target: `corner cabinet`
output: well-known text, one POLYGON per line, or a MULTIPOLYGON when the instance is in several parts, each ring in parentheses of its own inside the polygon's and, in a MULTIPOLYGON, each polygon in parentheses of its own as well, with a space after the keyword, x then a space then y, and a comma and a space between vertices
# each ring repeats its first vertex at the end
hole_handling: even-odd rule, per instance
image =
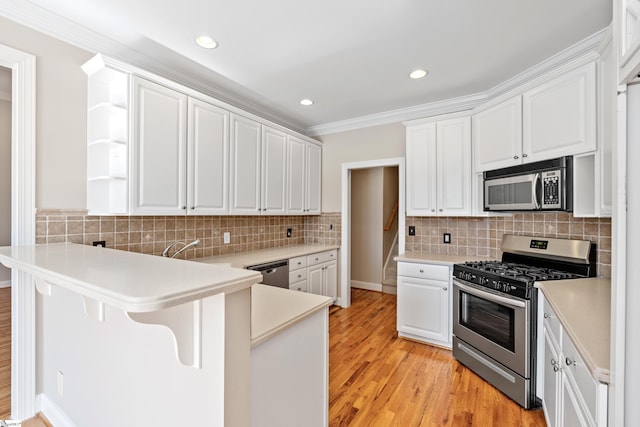
POLYGON ((88 77, 87 188, 87 207, 90 214, 181 215, 286 215, 321 214, 321 145, 279 126, 178 84, 111 59, 97 55, 82 66, 88 77))
POLYGON ((397 328, 399 336, 408 338, 448 348, 452 347, 452 321, 451 317, 452 291, 452 266, 404 262, 398 262, 397 292, 397 328))
POLYGON ((407 190, 407 214, 413 216, 463 216, 471 214, 471 133, 469 117, 462 117, 417 124, 407 121, 406 136, 407 190))

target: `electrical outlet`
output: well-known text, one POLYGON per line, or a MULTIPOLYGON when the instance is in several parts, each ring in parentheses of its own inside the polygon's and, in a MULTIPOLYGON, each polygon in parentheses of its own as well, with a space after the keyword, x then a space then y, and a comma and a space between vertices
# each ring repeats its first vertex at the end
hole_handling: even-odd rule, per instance
POLYGON ((292 228, 287 228, 286 233, 286 237, 289 238, 291 237, 292 233, 292 228))
POLYGON ((415 226, 409 226, 408 228, 408 232, 409 236, 415 236, 415 226))
POLYGON ((229 244, 230 242, 230 232, 224 232, 223 237, 223 243, 225 244, 229 244))
POLYGON ((449 233, 444 233, 443 236, 443 243, 448 244, 452 243, 451 242, 451 234, 449 233))
POLYGON ((106 241, 104 240, 100 240, 98 241, 93 241, 93 246, 102 247, 106 247, 106 241))

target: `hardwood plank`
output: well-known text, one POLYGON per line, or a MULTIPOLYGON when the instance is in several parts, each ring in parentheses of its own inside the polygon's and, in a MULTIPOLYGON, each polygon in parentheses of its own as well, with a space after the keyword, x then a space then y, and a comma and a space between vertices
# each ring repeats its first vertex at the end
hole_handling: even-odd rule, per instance
POLYGON ((330 333, 329 426, 524 426, 531 427, 546 426, 542 410, 525 410, 454 359, 448 350, 400 338, 396 334, 396 296, 358 289, 352 289, 352 307, 345 309, 333 306, 330 311, 330 333))

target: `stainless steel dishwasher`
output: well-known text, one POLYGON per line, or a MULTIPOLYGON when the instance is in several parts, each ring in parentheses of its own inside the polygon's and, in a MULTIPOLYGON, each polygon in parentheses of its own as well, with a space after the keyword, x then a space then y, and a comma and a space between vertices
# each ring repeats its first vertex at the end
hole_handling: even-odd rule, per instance
POLYGON ((250 266, 247 269, 258 271, 262 274, 263 278, 262 283, 268 285, 289 289, 289 271, 288 260, 282 260, 273 262, 250 266))

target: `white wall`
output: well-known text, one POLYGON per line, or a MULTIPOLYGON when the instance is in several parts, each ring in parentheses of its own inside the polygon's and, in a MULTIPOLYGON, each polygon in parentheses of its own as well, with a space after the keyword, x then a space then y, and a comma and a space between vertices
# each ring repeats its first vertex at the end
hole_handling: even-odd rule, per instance
MULTIPOLYGON (((11 244, 11 102, 0 99, 0 246, 7 246, 11 244)), ((3 266, 0 266, 0 282, 11 280, 11 270, 3 266)), ((0 67, 0 71, 10 75, 9 71, 0 67)))
POLYGON ((341 168, 343 163, 402 157, 405 155, 405 127, 400 123, 392 124, 327 135, 318 138, 324 142, 323 148, 322 177, 322 212, 341 212, 341 168))
POLYGON ((383 168, 370 168, 352 171, 351 180, 351 280, 361 282, 380 285, 382 278, 382 238, 383 218, 382 206, 383 202, 383 168))
POLYGON ((86 209, 86 76, 79 67, 94 55, 4 18, 0 17, 0 43, 32 54, 36 56, 36 204, 37 208, 53 208, 86 209))

